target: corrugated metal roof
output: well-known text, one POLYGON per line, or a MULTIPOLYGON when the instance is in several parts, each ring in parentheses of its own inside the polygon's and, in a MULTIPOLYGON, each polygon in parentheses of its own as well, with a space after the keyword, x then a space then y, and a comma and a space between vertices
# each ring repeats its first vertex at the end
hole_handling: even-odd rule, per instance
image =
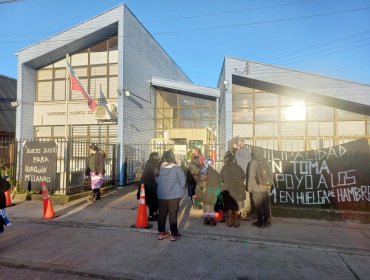
POLYGON ((156 87, 161 87, 167 89, 175 90, 184 92, 189 93, 193 93, 198 95, 216 98, 220 98, 220 89, 218 88, 213 88, 200 86, 189 83, 181 82, 178 81, 165 79, 157 77, 151 77, 151 84, 156 87))
POLYGON ((11 106, 11 102, 16 101, 17 89, 17 80, 0 74, 0 137, 3 132, 6 132, 7 137, 9 133, 15 134, 16 116, 16 109, 11 106))

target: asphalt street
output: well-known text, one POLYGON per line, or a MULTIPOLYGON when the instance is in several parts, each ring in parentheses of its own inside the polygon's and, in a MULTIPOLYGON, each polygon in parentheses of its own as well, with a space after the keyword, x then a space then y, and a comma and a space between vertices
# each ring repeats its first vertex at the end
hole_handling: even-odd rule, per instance
POLYGON ((135 229, 130 226, 136 222, 137 209, 136 190, 134 186, 121 189, 116 189, 104 195, 101 201, 90 203, 82 199, 63 205, 54 205, 54 210, 61 216, 50 220, 43 220, 42 201, 15 201, 16 205, 6 209, 12 223, 0 237, 0 279, 178 279, 234 279, 238 280, 265 279, 367 279, 370 272, 370 225, 351 222, 342 222, 274 217, 272 227, 262 229, 251 226, 253 220, 242 221, 240 228, 228 228, 224 223, 211 227, 202 225, 201 211, 192 209, 188 199, 184 198, 181 202, 179 217, 179 230, 184 234, 181 240, 172 243, 169 239, 157 240, 157 226, 154 222, 152 229, 135 229))

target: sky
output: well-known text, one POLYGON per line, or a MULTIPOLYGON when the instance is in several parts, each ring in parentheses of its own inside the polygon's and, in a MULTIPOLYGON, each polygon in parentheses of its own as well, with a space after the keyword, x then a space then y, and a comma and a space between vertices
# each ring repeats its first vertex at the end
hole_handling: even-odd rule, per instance
POLYGON ((0 0, 0 74, 17 79, 17 52, 31 45, 77 25, 120 4, 125 3, 157 41, 196 85, 216 87, 225 55, 316 74, 370 85, 370 0, 184 0, 128 0, 124 2, 114 0, 0 0))

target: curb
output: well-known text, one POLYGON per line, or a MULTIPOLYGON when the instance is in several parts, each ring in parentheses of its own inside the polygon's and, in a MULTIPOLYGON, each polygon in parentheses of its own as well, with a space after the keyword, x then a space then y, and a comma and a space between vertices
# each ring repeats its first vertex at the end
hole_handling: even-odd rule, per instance
POLYGON ((366 224, 370 224, 370 212, 366 211, 359 211, 345 210, 331 209, 309 208, 287 207, 271 205, 272 216, 279 217, 295 218, 306 219, 325 220, 330 221, 344 221, 360 223, 366 224))
MULTIPOLYGON (((49 194, 50 200, 51 198, 52 203, 62 205, 73 201, 76 200, 87 197, 91 192, 92 191, 85 191, 87 192, 83 192, 70 195, 65 195, 49 194)), ((17 201, 32 201, 30 200, 38 201, 42 201, 43 199, 42 194, 22 194, 24 193, 18 194, 18 193, 13 195, 13 197, 17 199, 17 201)), ((116 186, 108 186, 106 187, 102 187, 101 189, 101 193, 104 193, 116 188, 116 186)))

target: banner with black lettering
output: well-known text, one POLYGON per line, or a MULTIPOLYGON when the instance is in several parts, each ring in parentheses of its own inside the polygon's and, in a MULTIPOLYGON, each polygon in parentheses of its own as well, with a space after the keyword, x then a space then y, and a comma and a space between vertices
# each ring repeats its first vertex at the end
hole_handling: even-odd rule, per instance
POLYGON ((57 152, 58 150, 56 142, 26 142, 23 149, 23 188, 27 189, 30 188, 35 191, 41 191, 41 182, 45 181, 49 190, 56 190, 57 158, 57 152))
POLYGON ((306 206, 327 206, 332 205, 338 208, 351 209, 370 209, 370 151, 367 139, 360 139, 324 149, 300 152, 287 152, 264 149, 265 157, 269 159, 271 163, 274 175, 274 183, 271 192, 271 202, 279 204, 287 204, 295 206, 305 205, 306 206))

